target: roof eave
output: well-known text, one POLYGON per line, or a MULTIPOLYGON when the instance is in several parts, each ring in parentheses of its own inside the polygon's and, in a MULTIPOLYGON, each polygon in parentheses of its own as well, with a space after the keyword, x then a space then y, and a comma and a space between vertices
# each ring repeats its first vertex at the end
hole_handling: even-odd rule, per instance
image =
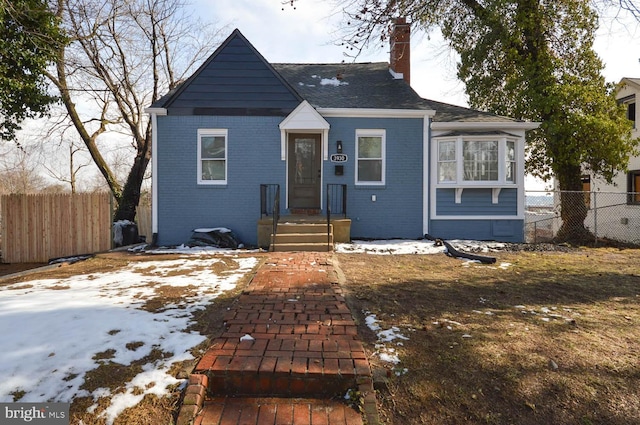
POLYGON ((432 117, 436 114, 436 110, 410 109, 386 109, 364 108, 323 108, 319 107, 315 109, 324 117, 339 117, 378 118, 382 117, 387 118, 422 118, 426 116, 432 117))
POLYGON ((498 128, 501 129, 522 130, 526 131, 536 129, 542 124, 538 122, 510 121, 494 121, 472 122, 454 122, 433 122, 431 125, 432 130, 469 130, 476 129, 480 130, 489 129, 494 129, 498 128))
POLYGON ((158 107, 149 107, 144 109, 144 112, 151 115, 154 114, 160 116, 168 115, 167 114, 167 110, 166 108, 158 107))
POLYGON ((635 80, 639 80, 636 78, 625 77, 621 79, 618 85, 627 84, 633 85, 634 86, 638 89, 640 89, 640 84, 635 80))

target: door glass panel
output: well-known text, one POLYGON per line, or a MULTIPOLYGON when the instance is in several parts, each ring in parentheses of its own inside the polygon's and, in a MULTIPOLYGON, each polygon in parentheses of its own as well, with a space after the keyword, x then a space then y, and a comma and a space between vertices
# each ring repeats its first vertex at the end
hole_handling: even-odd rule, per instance
POLYGON ((314 169, 314 163, 316 144, 314 139, 300 139, 296 138, 294 152, 295 160, 295 183, 302 184, 312 184, 316 182, 317 174, 317 170, 314 169))

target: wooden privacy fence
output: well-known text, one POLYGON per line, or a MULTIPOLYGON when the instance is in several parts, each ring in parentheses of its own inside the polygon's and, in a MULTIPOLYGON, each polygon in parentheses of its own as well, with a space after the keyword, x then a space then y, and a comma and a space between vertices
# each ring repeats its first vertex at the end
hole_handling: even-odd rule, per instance
POLYGON ((0 261, 7 263, 47 262, 52 258, 64 257, 110 250, 112 245, 111 228, 111 195, 107 193, 83 193, 81 194, 45 194, 11 195, 0 196, 0 261))
POLYGON ((137 212, 135 221, 137 225, 138 229, 138 234, 142 236, 143 234, 146 238, 146 242, 151 244, 152 240, 152 219, 151 206, 139 205, 136 212, 137 212))

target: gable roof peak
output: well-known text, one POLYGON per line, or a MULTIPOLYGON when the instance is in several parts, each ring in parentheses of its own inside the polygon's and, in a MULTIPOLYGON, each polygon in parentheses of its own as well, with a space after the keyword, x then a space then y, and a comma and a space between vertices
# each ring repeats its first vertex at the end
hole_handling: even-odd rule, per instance
MULTIPOLYGON (((171 92, 154 103, 151 107, 157 107, 170 108, 189 88, 198 78, 209 78, 205 75, 209 69, 211 69, 216 61, 226 55, 231 56, 238 56, 238 49, 242 49, 245 58, 249 56, 253 62, 258 64, 263 69, 264 69, 283 86, 291 99, 295 101, 295 105, 299 104, 303 99, 298 93, 261 54, 248 40, 241 32, 237 27, 198 68, 191 76, 171 92)), ((296 106, 290 107, 289 111, 296 106)), ((226 58, 220 60, 225 60, 229 60, 226 58)), ((236 59, 240 61, 245 59, 236 59)))

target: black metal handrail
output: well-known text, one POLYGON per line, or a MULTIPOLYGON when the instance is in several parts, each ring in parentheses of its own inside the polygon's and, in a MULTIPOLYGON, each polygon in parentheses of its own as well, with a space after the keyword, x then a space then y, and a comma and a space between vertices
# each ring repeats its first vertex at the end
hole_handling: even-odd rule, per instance
POLYGON ((331 242, 330 238, 331 232, 331 218, 332 214, 341 215, 346 218, 347 210, 346 208, 347 204, 347 184, 327 184, 326 208, 327 224, 327 242, 329 246, 331 242))
POLYGON ((280 184, 260 184, 260 210, 261 218, 271 216, 272 218, 272 235, 276 235, 280 212, 280 184))

